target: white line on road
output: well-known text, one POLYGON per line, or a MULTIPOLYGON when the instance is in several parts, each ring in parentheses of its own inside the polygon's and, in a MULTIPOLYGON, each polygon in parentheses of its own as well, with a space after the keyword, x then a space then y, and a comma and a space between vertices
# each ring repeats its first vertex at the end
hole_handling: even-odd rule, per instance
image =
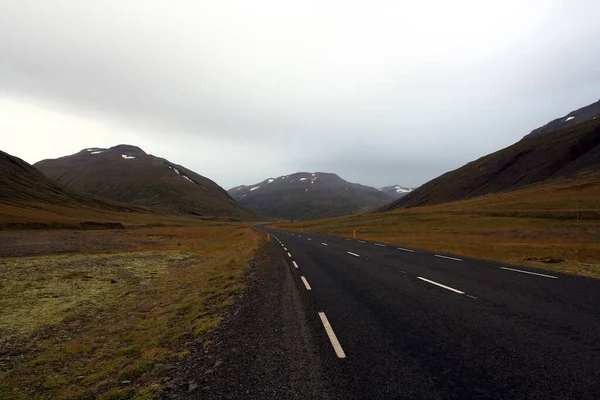
POLYGON ((376 243, 373 245, 381 247, 387 247, 383 244, 376 243))
POLYGON ((292 261, 293 264, 296 269, 298 269, 299 268, 296 262, 294 261, 292 261))
POLYGON ((352 252, 348 252, 346 253, 356 257, 361 257, 357 254, 352 252))
POLYGON ((323 244, 321 245, 328 246, 328 244, 326 243, 320 243, 323 244))
POLYGON ((414 250, 403 248, 398 248, 398 250, 409 252, 414 252, 414 250))
POLYGON ((516 272, 528 274, 545 277, 547 278, 558 279, 558 277, 554 276, 537 273, 521 270, 503 267, 500 268, 502 269, 516 272))
POLYGON ((406 272, 402 270, 400 272, 404 274, 406 274, 406 272))
POLYGON ((331 343, 338 358, 345 358, 346 356, 327 318, 324 312, 319 312, 319 316, 323 324, 331 343))
POLYGON ((287 253, 288 257, 292 258, 290 257, 292 257, 290 253, 289 252, 287 253))
POLYGON ((461 291, 444 285, 428 279, 422 277, 418 277, 418 279, 443 288, 454 292, 463 295, 461 294, 465 294, 465 293, 461 291))
POLYGON ((456 261, 463 261, 462 259, 451 257, 441 255, 437 255, 436 253, 435 257, 441 258, 448 259, 456 261))
POLYGON ((309 284, 304 276, 301 276, 301 280, 302 280, 306 288, 306 289, 310 291, 311 289, 311 288, 309 284))
POLYGON ((367 243, 365 241, 359 240, 357 241, 360 243, 367 243))
POLYGON ((313 239, 309 238, 307 239, 310 241, 313 239))
POLYGON ((477 298, 473 296, 469 295, 465 295, 468 297, 472 299, 475 299, 476 301, 477 298))

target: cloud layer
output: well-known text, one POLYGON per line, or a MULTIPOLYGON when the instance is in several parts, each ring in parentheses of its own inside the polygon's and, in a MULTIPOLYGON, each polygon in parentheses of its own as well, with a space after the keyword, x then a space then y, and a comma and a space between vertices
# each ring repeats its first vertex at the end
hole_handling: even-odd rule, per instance
POLYGON ((337 173, 349 180, 377 186, 392 184, 416 185, 515 141, 539 125, 600 98, 598 28, 600 5, 597 1, 508 1, 488 2, 459 0, 454 2, 340 1, 237 1, 204 2, 190 1, 8 1, 0 1, 0 113, 6 115, 0 129, 12 136, 2 148, 31 162, 67 154, 88 146, 106 146, 130 142, 152 153, 169 158, 213 179, 226 188, 292 172, 317 170, 337 173))

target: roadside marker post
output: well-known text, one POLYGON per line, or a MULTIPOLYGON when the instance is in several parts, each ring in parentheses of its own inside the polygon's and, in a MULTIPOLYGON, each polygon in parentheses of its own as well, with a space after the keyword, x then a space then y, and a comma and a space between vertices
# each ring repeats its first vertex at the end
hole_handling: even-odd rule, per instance
POLYGON ((356 239, 356 230, 353 230, 353 238, 356 239))

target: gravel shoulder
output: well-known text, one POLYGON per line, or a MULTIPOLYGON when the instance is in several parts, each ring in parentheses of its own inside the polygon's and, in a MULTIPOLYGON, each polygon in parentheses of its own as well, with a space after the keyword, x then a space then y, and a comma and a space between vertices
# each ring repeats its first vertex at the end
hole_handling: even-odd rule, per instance
POLYGON ((311 322, 307 320, 305 308, 312 305, 304 301, 289 267, 276 244, 272 241, 267 247, 260 250, 251 265, 247 277, 248 289, 243 293, 216 330, 196 342, 189 357, 172 366, 165 379, 169 380, 159 398, 167 399, 298 399, 302 398, 323 399, 332 398, 325 383, 322 351, 314 340, 315 334, 311 322))

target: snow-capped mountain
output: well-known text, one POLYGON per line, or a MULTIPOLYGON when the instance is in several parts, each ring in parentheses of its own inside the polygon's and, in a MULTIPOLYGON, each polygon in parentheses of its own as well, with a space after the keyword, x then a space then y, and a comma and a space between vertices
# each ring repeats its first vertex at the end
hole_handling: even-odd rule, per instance
POLYGON ((391 196, 395 199, 396 199, 400 198, 413 191, 415 189, 413 188, 409 188, 398 185, 393 185, 395 186, 388 186, 377 189, 383 192, 388 194, 391 196))
POLYGON ((241 204, 262 214, 283 219, 303 220, 330 217, 369 211, 392 201, 396 198, 374 188, 345 181, 336 174, 317 172, 302 172, 273 178, 269 178, 253 185, 242 185, 228 190, 229 195, 241 204))

